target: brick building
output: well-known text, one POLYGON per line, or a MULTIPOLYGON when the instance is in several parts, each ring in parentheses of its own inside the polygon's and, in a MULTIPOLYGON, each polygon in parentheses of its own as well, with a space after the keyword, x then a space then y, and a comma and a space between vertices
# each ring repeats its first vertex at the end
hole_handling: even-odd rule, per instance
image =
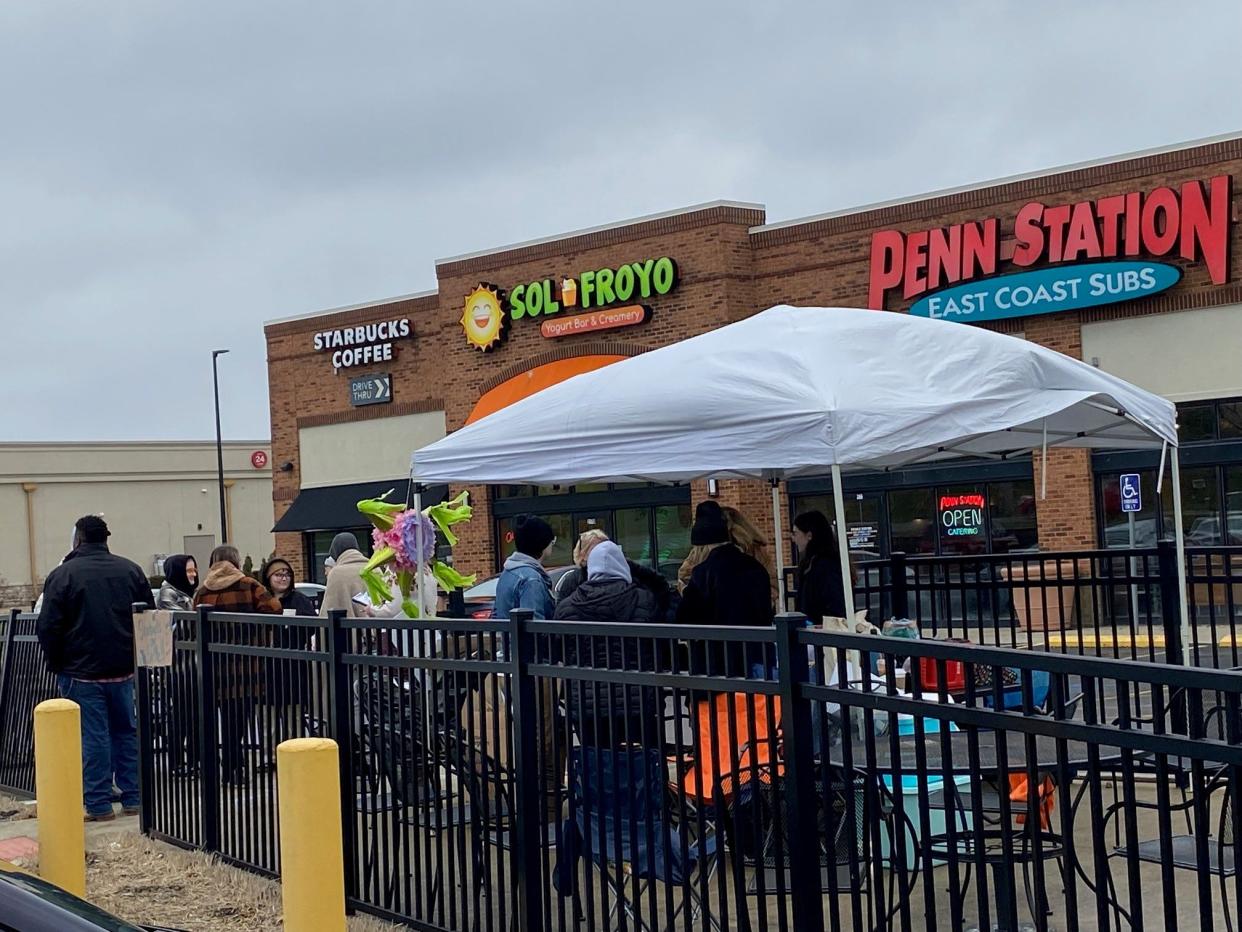
MULTIPOLYGON (((719 202, 437 262, 437 291, 267 323, 277 549, 311 578, 321 578, 323 555, 336 530, 359 526, 353 502, 393 487, 404 497, 410 452, 475 418, 564 378, 733 322, 772 305, 859 306, 942 317, 1027 338, 1089 362, 1181 404, 1187 534, 1197 543, 1242 542, 1242 295, 1236 221, 1242 146, 1242 134, 795 221, 769 224, 761 205, 719 202)), ((1155 494, 1157 456, 1065 450, 1049 454, 1047 498, 1037 497, 1038 459, 931 466, 846 478, 850 546, 868 552, 942 553, 1016 549, 1060 550, 1125 545, 1133 531, 1120 506, 1119 475, 1138 472, 1145 505, 1132 526, 1138 544, 1151 543, 1171 526, 1171 503, 1155 494), (945 536, 940 527, 942 501, 965 492, 984 497, 978 537, 945 536)), ((693 503, 712 493, 768 522, 769 492, 760 485, 725 481, 672 486, 474 487, 475 516, 455 554, 457 565, 487 574, 499 565, 515 515, 539 512, 556 526, 563 560, 579 530, 602 526, 634 556, 672 572, 687 547, 693 503)), ((781 494, 790 514, 813 506, 832 514, 826 478, 791 481, 781 494)))

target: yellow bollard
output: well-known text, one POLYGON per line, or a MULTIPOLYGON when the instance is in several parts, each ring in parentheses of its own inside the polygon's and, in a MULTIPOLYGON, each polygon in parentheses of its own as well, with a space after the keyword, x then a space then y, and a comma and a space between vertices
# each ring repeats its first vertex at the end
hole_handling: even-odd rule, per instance
POLYGON ((78 704, 66 699, 52 699, 37 704, 34 713, 36 785, 39 853, 39 872, 42 878, 80 897, 84 897, 86 889, 85 841, 80 711, 78 704))
POLYGON ((288 932, 318 932, 322 930, 342 930, 346 928, 338 746, 333 740, 319 738, 304 738, 284 741, 277 748, 277 760, 283 927, 288 932))

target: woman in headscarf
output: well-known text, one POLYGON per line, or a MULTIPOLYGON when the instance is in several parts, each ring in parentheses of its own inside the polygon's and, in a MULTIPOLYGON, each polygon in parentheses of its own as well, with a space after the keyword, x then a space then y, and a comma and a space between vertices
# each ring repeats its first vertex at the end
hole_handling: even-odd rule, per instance
POLYGON ((164 571, 164 579, 158 594, 156 608, 177 611, 192 611, 192 600, 198 584, 198 572, 194 557, 187 554, 175 554, 165 558, 163 567, 164 571))
MULTIPOLYGON (((195 658, 192 652, 175 652, 171 675, 167 717, 170 744, 177 759, 174 765, 174 776, 190 776, 197 769, 198 749, 193 714, 197 677, 194 670, 195 658)), ((197 565, 192 555, 176 554, 164 558, 164 579, 156 600, 156 609, 175 611, 193 611, 193 596, 198 584, 197 565)), ((192 641, 194 637, 193 622, 179 619, 174 622, 174 639, 192 641)))

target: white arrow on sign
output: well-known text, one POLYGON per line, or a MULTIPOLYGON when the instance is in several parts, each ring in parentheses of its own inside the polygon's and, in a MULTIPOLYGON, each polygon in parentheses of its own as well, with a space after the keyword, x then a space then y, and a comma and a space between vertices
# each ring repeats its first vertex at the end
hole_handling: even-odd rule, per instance
POLYGON ((372 381, 376 389, 375 399, 384 399, 390 393, 389 390, 386 379, 381 379, 377 378, 372 381))

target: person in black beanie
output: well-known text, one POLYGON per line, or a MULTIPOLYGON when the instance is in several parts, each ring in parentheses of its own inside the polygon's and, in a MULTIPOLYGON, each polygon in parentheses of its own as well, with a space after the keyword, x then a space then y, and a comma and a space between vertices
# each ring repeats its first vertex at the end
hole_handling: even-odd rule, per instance
POLYGON ((58 694, 80 705, 84 803, 87 821, 113 821, 112 786, 114 776, 122 794, 123 813, 137 814, 139 807, 137 724, 134 709, 133 604, 149 605, 153 600, 147 577, 136 563, 110 552, 107 542, 111 532, 103 518, 88 514, 77 521, 74 558, 53 570, 47 578, 36 631, 50 672, 56 675, 58 694))
POLYGON ((514 534, 515 551, 505 562, 497 586, 493 617, 506 620, 513 608, 529 608, 536 619, 551 619, 554 613, 554 604, 551 592, 551 580, 542 564, 555 542, 555 533, 547 522, 535 515, 521 515, 516 519, 514 534))
MULTIPOLYGON (((770 577, 763 565, 731 543, 727 521, 723 511, 717 503, 709 500, 698 505, 691 533, 691 545, 710 548, 705 558, 691 573, 677 616, 678 623, 720 626, 770 626, 773 622, 773 611, 770 593, 770 577)), ((709 651, 703 646, 691 660, 695 672, 731 676, 762 675, 763 659, 761 645, 727 644, 716 642, 709 651)))

